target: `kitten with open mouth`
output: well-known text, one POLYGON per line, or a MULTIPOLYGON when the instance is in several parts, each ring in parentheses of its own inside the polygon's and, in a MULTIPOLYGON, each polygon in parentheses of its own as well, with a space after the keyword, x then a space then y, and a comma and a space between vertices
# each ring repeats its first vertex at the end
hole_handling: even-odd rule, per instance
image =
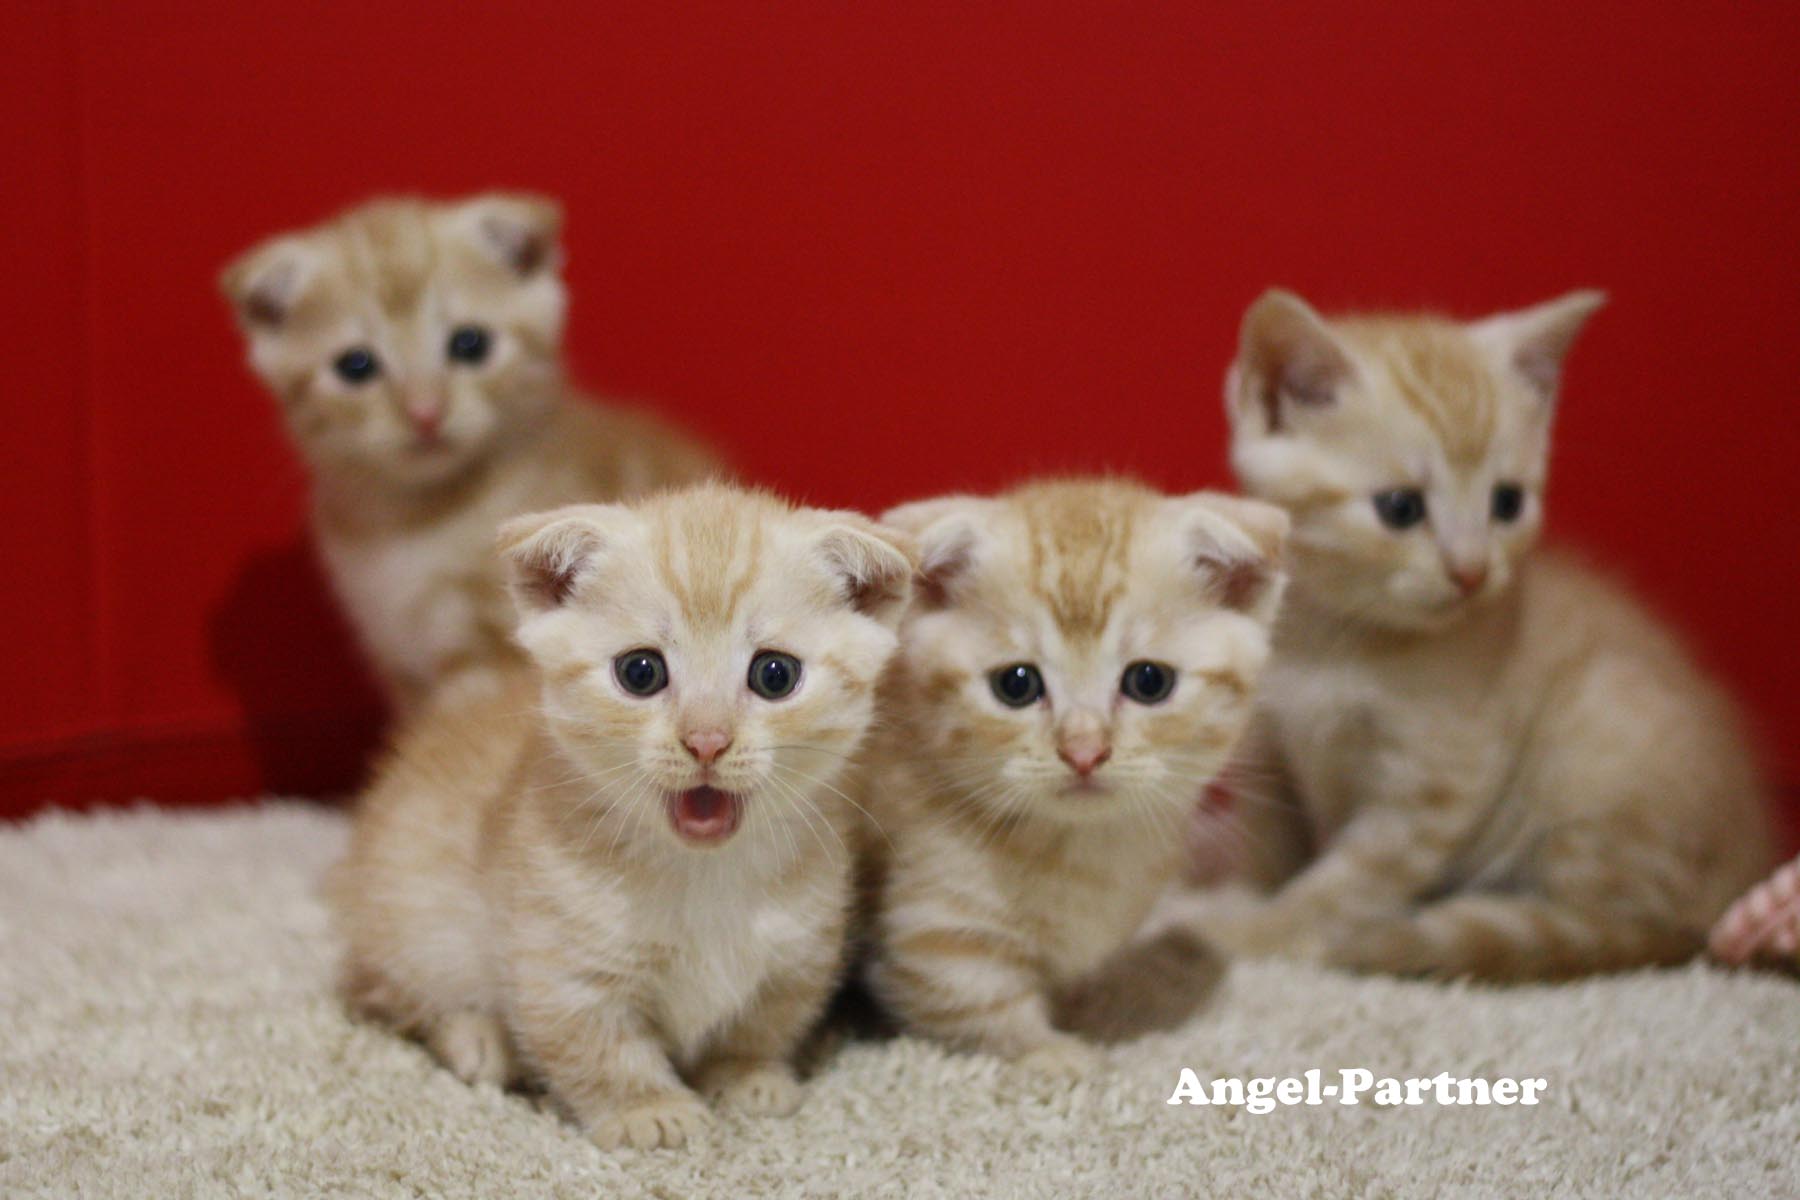
POLYGON ((334 904, 349 945, 348 996, 357 1010, 422 1039, 452 1070, 473 1082, 535 1077, 601 1146, 679 1146, 707 1125, 710 1101, 754 1113, 787 1114, 801 1101, 790 1059, 842 972, 857 811, 837 784, 872 721, 875 683, 891 653, 915 565, 910 540, 855 514, 796 508, 764 494, 711 485, 622 505, 581 506, 513 520, 500 535, 521 617, 518 638, 533 666, 499 696, 447 695, 412 721, 359 809, 349 858, 333 879, 334 904))

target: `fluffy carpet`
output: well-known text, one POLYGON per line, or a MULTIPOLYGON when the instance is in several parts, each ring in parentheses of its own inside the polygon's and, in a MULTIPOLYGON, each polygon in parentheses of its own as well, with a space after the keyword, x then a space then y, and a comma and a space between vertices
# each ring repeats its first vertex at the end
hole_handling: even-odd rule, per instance
POLYGON ((723 1120, 696 1150, 605 1154, 526 1098, 464 1087, 415 1047, 346 1020, 330 990, 335 947, 315 888, 346 839, 341 815, 301 805, 276 804, 210 815, 50 815, 0 834, 0 1195, 165 1197, 200 1195, 836 1196, 1265 1195, 1269 1196, 1800 1195, 1800 986, 1786 978, 1695 968, 1504 992, 1356 979, 1280 965, 1236 965, 1213 1006, 1185 1030, 1113 1050, 1105 1075, 1065 1091, 1032 1084, 991 1059, 949 1055, 915 1040, 851 1044, 825 1064, 797 1118, 723 1120), (1268 1112, 1166 1105, 1184 1064, 1201 1076, 1297 1076, 1309 1068, 1366 1067, 1377 1075, 1544 1077, 1550 1086, 1538 1107, 1287 1107, 1268 1112))

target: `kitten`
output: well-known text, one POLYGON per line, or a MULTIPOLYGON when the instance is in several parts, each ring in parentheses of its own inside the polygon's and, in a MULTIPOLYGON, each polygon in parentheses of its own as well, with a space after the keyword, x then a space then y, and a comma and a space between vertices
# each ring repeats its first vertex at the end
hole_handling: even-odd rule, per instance
POLYGON ((1199 926, 1237 951, 1294 955, 1366 970, 1499 980, 1546 978, 1686 959, 1699 950, 1710 922, 1768 865, 1770 848, 1758 778, 1729 698, 1692 665, 1675 638, 1622 592, 1567 556, 1531 553, 1543 519, 1547 462, 1562 359, 1603 296, 1589 291, 1468 324, 1433 317, 1324 320, 1294 295, 1273 290, 1249 309, 1227 389, 1234 466, 1248 494, 1283 505, 1293 517, 1292 582, 1244 765, 1252 816, 1294 818, 1314 857, 1266 903, 1199 926))
POLYGON ((586 404, 565 385, 560 351, 566 297, 558 272, 560 211, 548 200, 508 194, 444 203, 381 199, 354 209, 319 227, 277 237, 243 255, 221 279, 247 338, 250 363, 275 396, 313 476, 313 530, 327 570, 386 688, 404 710, 444 678, 485 677, 517 658, 510 641, 511 613, 491 546, 495 528, 503 518, 572 501, 617 499, 655 486, 702 479, 717 467, 698 447, 647 417, 586 404))
POLYGON ((893 648, 915 565, 910 540, 849 513, 792 508, 771 497, 713 485, 617 505, 572 507, 511 520, 500 533, 522 619, 517 633, 536 670, 491 695, 441 694, 407 727, 358 811, 351 849, 331 888, 349 950, 346 988, 354 1008, 423 1040, 454 1072, 471 1082, 538 1078, 601 1146, 678 1146, 708 1121, 701 1095, 745 1111, 787 1114, 800 1102, 790 1059, 839 978, 851 892, 853 808, 834 785, 872 720, 876 681, 893 648))
POLYGON ((1280 559, 1287 518, 1268 505, 1206 493, 1168 499, 1134 483, 1110 480, 1039 483, 995 499, 953 497, 903 506, 882 519, 919 537, 923 582, 883 694, 889 728, 876 748, 867 793, 887 839, 876 904, 869 982, 876 995, 907 1027, 954 1044, 993 1053, 1051 1075, 1076 1076, 1091 1066, 1095 1052, 1058 1024, 1090 1024, 1094 1008, 1108 1006, 1133 959, 1151 970, 1192 949, 1172 944, 1124 954, 1154 899, 1180 870, 1180 820, 1226 757, 1247 719, 1283 582, 1280 559))

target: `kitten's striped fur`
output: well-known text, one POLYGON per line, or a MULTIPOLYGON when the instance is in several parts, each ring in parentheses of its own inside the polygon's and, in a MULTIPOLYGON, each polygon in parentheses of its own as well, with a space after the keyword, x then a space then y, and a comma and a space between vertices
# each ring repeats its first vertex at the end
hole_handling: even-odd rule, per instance
POLYGON ((349 946, 347 991, 358 1010, 422 1039, 464 1079, 504 1082, 521 1073, 538 1077, 601 1145, 679 1145, 707 1121, 701 1095, 754 1112, 788 1113, 800 1102, 791 1057, 840 976, 850 903, 854 808, 836 784, 872 720, 875 683, 891 651, 915 565, 910 541, 854 514, 795 508, 764 495, 710 486, 620 505, 580 506, 511 521, 503 531, 523 618, 519 635, 536 671, 492 695, 442 691, 406 728, 358 811, 349 858, 333 878, 334 905, 349 946), (676 818, 683 794, 704 785, 738 797, 739 826, 707 845, 682 836, 676 818), (802 671, 793 693, 770 700, 746 686, 752 656, 770 649, 796 656, 802 671), (666 660, 667 686, 647 696, 629 693, 614 668, 618 655, 651 649, 666 660))
POLYGON ((564 380, 561 350, 565 295, 558 273, 560 214, 552 202, 527 196, 488 195, 447 203, 379 199, 317 227, 272 238, 227 267, 222 280, 246 335, 251 365, 279 401, 291 434, 313 471, 313 529, 334 585, 388 692, 403 708, 415 704, 441 679, 484 679, 517 661, 510 639, 511 613, 491 546, 498 522, 520 513, 575 501, 615 499, 661 485, 701 479, 716 468, 711 457, 647 416, 596 406, 574 395, 564 380), (453 332, 482 329, 488 337, 481 362, 454 360, 447 351, 453 332), (366 380, 353 384, 333 368, 340 355, 357 347, 369 351, 375 368, 366 380))
POLYGON ((1725 904, 1762 873, 1771 855, 1759 781, 1729 698, 1692 665, 1674 638, 1624 593, 1567 556, 1530 553, 1541 525, 1549 439, 1561 360, 1600 297, 1589 292, 1468 325, 1434 317, 1324 320, 1287 293, 1269 293, 1250 310, 1228 390, 1235 466, 1248 492, 1285 505, 1293 517, 1293 580, 1243 769, 1243 811, 1261 841, 1296 835, 1309 862, 1265 903, 1219 912, 1198 927, 1240 951, 1297 955, 1369 970, 1503 980, 1549 978, 1691 957, 1725 904), (1408 530, 1383 526, 1370 499, 1376 491, 1420 488, 1428 517, 1408 530), (1523 488, 1523 509, 1511 521, 1494 515, 1493 488, 1508 482, 1523 488))
POLYGON ((1209 494, 1167 498, 1131 482, 1111 480, 1037 483, 996 499, 957 497, 905 506, 883 519, 919 536, 925 584, 901 631, 902 647, 883 692, 888 725, 868 793, 884 833, 885 873, 878 886, 870 981, 879 999, 916 1031, 1062 1075, 1081 1070, 1092 1052, 1054 1024, 1117 992, 1083 987, 1097 969, 1120 953, 1180 863, 1179 819, 1224 760, 1246 721, 1281 589, 1280 554, 1287 521, 1270 506, 1209 494), (1174 691, 1158 704, 1139 704, 1119 692, 1126 666, 1141 659, 1167 664, 1177 672, 1174 691), (1015 663, 1034 663, 1045 681, 1044 698, 1025 708, 1009 708, 995 697, 990 672, 1015 663))

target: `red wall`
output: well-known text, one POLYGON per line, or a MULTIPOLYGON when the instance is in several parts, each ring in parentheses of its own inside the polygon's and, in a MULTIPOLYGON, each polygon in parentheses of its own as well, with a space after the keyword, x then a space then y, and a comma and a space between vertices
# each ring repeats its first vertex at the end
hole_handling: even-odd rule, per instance
POLYGON ((1344 5, 998 6, 797 4, 720 6, 331 4, 8 4, 0 17, 5 341, 0 614, 0 813, 38 803, 150 795, 167 801, 348 786, 370 743, 374 708, 302 542, 303 479, 241 354, 213 280, 222 261, 256 239, 384 189, 453 194, 496 184, 545 190, 568 204, 575 362, 596 387, 659 399, 764 478, 809 499, 873 507, 942 488, 992 486, 1043 468, 1121 466, 1176 487, 1223 479, 1219 382, 1242 306, 1275 281, 1331 306, 1435 304, 1470 313, 1598 283, 1615 295, 1574 357, 1561 429, 1552 524, 1636 577, 1749 699, 1775 749, 1800 735, 1800 701, 1790 684, 1800 545, 1790 513, 1797 445, 1792 352, 1800 263, 1800 6, 1646 2, 1344 5))

